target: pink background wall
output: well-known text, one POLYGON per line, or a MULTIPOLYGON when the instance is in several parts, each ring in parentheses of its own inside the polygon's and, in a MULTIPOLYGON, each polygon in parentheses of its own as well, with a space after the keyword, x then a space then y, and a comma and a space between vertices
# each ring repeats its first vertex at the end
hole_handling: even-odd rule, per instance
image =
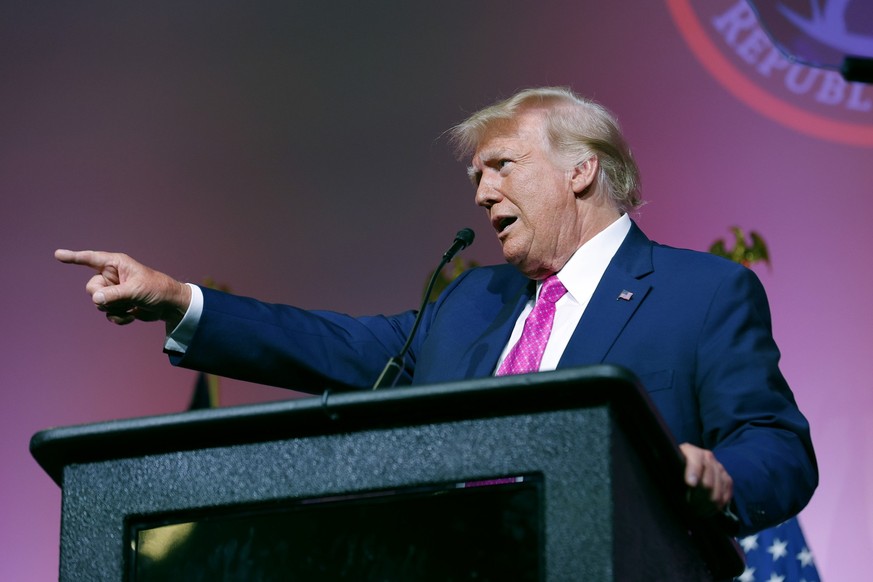
MULTIPOLYGON (((646 205, 637 219, 650 236, 667 244, 703 249, 734 225, 761 232, 770 244, 774 268, 756 267, 770 295, 786 375, 811 423, 822 474, 821 486, 800 519, 824 580, 861 581, 873 549, 873 319, 870 215, 873 211, 871 148, 809 135, 800 124, 777 120, 727 83, 732 75, 695 55, 667 5, 701 14, 729 10, 738 0, 509 3, 491 0, 426 2, 329 2, 271 2, 43 3, 5 2, 0 7, 0 245, 3 273, 0 345, 0 580, 48 580, 57 576, 60 491, 28 455, 30 435, 47 427, 181 411, 188 403, 195 374, 169 366, 161 352, 162 329, 156 325, 111 326, 91 307, 83 289, 88 272, 54 262, 55 247, 120 249, 188 281, 216 278, 240 293, 271 300, 362 314, 403 310, 417 303, 425 277, 460 226, 472 226, 480 236, 466 255, 483 263, 501 261, 497 244, 474 198, 462 165, 453 160, 441 133, 465 113, 524 86, 566 84, 609 105, 620 118, 642 169, 646 205)), ((873 122, 873 111, 848 110, 845 103, 810 105, 776 73, 755 81, 777 98, 820 115, 826 108, 863 133, 873 122)), ((226 380, 222 385, 224 405, 298 396, 293 393, 226 380)), ((755 80, 754 67, 734 49, 708 16, 699 25, 734 70, 755 80)), ((864 86, 855 97, 873 101, 873 87, 864 86)))

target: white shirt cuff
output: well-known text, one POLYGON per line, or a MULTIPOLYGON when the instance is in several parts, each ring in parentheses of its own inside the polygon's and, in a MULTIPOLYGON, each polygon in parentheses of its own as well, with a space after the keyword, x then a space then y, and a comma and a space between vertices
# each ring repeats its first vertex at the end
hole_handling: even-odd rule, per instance
POLYGON ((193 338, 202 315, 204 302, 202 290, 196 285, 186 283, 191 289, 191 300, 188 309, 179 324, 167 336, 164 346, 164 350, 184 354, 187 350, 193 338))

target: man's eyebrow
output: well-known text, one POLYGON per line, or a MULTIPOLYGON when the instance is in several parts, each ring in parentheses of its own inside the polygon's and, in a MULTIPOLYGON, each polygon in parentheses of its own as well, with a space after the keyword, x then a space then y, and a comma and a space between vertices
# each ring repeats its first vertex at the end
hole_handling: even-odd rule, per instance
POLYGON ((476 168, 472 165, 467 167, 467 175, 470 180, 474 185, 478 185, 479 181, 480 181, 482 172, 476 168))

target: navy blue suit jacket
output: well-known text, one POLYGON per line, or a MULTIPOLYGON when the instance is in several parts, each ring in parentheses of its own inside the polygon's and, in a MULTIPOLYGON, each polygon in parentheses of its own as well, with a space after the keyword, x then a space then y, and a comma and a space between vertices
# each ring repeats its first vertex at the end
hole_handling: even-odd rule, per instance
MULTIPOLYGON (((734 480, 735 509, 744 533, 773 525, 800 511, 817 485, 818 475, 808 427, 778 367, 779 352, 772 337, 769 307, 763 287, 752 271, 709 254, 663 246, 650 241, 634 224, 606 271, 560 361, 559 368, 604 363, 622 365, 637 374, 677 440, 712 449, 734 480), (618 298, 625 290, 632 294, 629 299, 618 298)), ((204 289, 204 312, 190 348, 183 357, 172 356, 175 364, 250 381, 316 392, 328 387, 371 387, 387 360, 400 351, 416 315, 412 311, 393 316, 355 317, 270 304, 204 289)), ((421 327, 407 357, 404 381, 415 384, 436 383, 491 375, 519 315, 535 286, 511 265, 471 269, 463 274, 424 312, 421 327)))

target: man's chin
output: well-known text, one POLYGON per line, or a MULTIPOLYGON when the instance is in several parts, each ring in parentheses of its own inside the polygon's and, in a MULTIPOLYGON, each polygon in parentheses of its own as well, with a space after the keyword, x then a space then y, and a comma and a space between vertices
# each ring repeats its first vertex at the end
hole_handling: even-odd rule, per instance
POLYGON ((504 260, 509 264, 524 272, 524 257, 520 257, 516 254, 507 251, 506 247, 504 247, 503 251, 504 260))

